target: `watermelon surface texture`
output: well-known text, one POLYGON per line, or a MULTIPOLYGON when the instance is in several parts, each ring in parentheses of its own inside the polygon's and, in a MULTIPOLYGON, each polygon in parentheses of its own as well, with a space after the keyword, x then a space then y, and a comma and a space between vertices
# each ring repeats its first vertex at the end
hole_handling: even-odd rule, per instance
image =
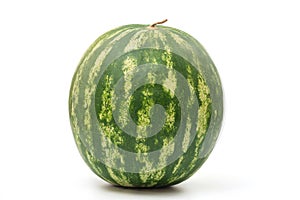
POLYGON ((76 144, 82 157, 93 172, 106 181, 112 184, 127 187, 161 187, 173 185, 184 181, 196 172, 206 160, 214 147, 221 128, 223 113, 223 95, 221 82, 217 70, 208 54, 200 43, 190 35, 178 29, 160 25, 143 25, 133 24, 119 27, 100 36, 88 49, 81 60, 73 77, 69 99, 69 115, 72 129, 76 144))

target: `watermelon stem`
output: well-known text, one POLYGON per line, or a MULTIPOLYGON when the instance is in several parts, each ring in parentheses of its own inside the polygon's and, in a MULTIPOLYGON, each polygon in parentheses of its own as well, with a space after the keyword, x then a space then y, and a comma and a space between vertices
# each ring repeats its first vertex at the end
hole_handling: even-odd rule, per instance
POLYGON ((154 23, 149 26, 151 28, 156 28, 154 27, 158 24, 162 24, 168 21, 169 20, 165 19, 162 21, 154 23))

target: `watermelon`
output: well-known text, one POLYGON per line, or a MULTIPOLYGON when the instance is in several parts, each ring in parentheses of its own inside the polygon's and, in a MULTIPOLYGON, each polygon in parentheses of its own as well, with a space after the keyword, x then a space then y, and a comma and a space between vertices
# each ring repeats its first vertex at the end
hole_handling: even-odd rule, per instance
POLYGON ((158 24, 165 22, 167 20, 150 25, 131 24, 116 28, 100 36, 88 49, 81 60, 73 77, 69 98, 69 115, 72 129, 76 144, 82 157, 93 172, 104 180, 112 184, 127 187, 162 187, 177 184, 192 176, 202 165, 206 160, 214 147, 221 127, 223 112, 223 99, 222 86, 217 70, 208 54, 200 43, 190 35, 180 30, 158 24))

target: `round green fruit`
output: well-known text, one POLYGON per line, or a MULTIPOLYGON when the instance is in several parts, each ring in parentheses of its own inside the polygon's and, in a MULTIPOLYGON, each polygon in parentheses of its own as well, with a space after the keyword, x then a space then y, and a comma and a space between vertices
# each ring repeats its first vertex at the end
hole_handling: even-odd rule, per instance
POLYGON ((102 35, 91 45, 82 58, 74 75, 70 91, 69 104, 69 114, 72 129, 76 143, 82 157, 93 172, 106 181, 112 184, 128 187, 160 187, 173 185, 184 181, 197 171, 209 156, 215 144, 220 131, 223 113, 223 96, 221 82, 217 71, 211 59, 201 44, 189 34, 177 29, 155 24, 149 25, 128 25, 117 28, 102 35))

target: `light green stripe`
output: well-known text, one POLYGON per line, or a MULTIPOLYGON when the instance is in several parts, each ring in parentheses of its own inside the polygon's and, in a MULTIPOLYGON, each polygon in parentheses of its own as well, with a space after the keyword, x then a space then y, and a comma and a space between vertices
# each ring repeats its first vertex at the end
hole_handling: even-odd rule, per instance
POLYGON ((148 30, 144 29, 143 29, 136 31, 136 32, 131 38, 128 42, 128 43, 124 49, 123 52, 125 53, 133 50, 138 49, 144 44, 147 39, 146 33, 147 35, 148 30))
POLYGON ((174 96, 174 92, 172 91, 175 91, 177 87, 177 79, 175 73, 174 74, 172 70, 171 69, 168 73, 168 75, 167 79, 164 80, 163 85, 164 87, 169 89, 171 91, 170 93, 172 98, 174 96))
POLYGON ((111 168, 107 168, 107 170, 111 178, 117 183, 123 186, 127 187, 131 187, 133 186, 130 182, 127 176, 123 173, 119 171, 118 174, 115 174, 113 170, 111 168))
MULTIPOLYGON (((183 160, 183 156, 181 156, 178 160, 176 165, 175 166, 172 171, 172 174, 175 174, 180 167, 183 160)), ((168 180, 171 182, 172 182, 172 179, 168 180)))
POLYGON ((187 150, 188 150, 190 141, 191 131, 191 125, 192 127, 190 116, 187 116, 186 125, 185 132, 182 143, 182 149, 185 154, 187 150))
POLYGON ((210 94, 209 89, 204 80, 199 74, 198 76, 198 85, 197 89, 199 93, 199 99, 201 100, 202 104, 199 109, 198 112, 198 118, 199 120, 197 126, 197 133, 196 147, 194 153, 194 157, 192 161, 191 162, 191 168, 193 168, 196 162, 199 158, 199 154, 201 146, 201 144, 207 131, 208 125, 208 120, 210 116, 209 109, 210 103, 211 105, 211 100, 209 94, 210 94))

